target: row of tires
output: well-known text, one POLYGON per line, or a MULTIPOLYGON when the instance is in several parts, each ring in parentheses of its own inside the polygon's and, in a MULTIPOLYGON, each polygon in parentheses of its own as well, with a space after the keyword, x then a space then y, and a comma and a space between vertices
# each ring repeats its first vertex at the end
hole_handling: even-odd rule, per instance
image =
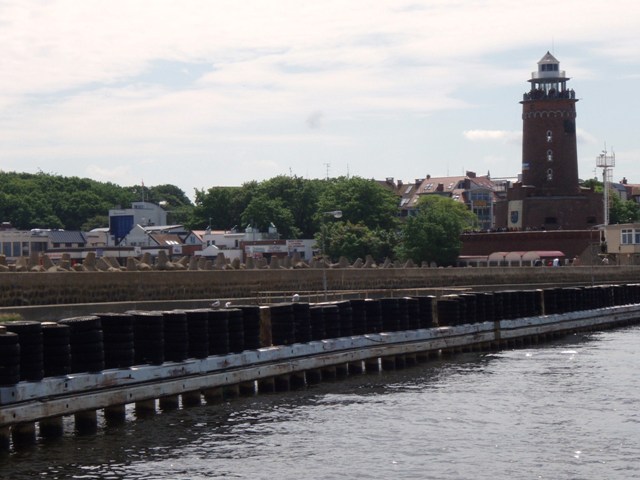
POLYGON ((178 311, 133 311, 125 313, 108 313, 64 319, 57 322, 16 321, 4 323, 0 335, 0 386, 13 385, 20 381, 38 381, 46 377, 58 376, 84 372, 98 372, 106 369, 121 368, 147 364, 159 365, 166 361, 179 362, 191 358, 205 358, 211 355, 222 355, 260 348, 260 308, 256 306, 241 306, 227 309, 202 309, 178 311))
POLYGON ((205 358, 211 355, 223 355, 256 349, 268 345, 287 345, 347 336, 476 323, 640 303, 640 284, 634 284, 517 291, 478 292, 443 296, 437 299, 432 296, 351 300, 314 304, 295 302, 269 306, 270 332, 261 342, 261 311, 259 306, 241 306, 223 309, 204 309, 164 311, 132 311, 124 313, 107 313, 66 319, 55 322, 14 321, 5 323, 0 329, 0 386, 13 385, 22 380, 37 381, 47 377, 148 364, 159 365, 167 361, 178 362, 191 358, 205 358))

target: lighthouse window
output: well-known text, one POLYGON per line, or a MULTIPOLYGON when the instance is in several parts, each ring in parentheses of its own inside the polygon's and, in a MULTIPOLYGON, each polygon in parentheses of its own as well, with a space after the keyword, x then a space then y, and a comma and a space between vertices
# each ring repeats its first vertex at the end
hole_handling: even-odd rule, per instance
POLYGON ((550 162, 554 161, 553 160, 553 154, 552 150, 547 150, 547 160, 550 162))
POLYGON ((549 143, 552 142, 552 131, 550 130, 549 129, 546 133, 547 142, 549 143))
POLYGON ((548 169, 547 172, 547 180, 549 180, 549 181, 553 179, 553 173, 552 169, 548 169))

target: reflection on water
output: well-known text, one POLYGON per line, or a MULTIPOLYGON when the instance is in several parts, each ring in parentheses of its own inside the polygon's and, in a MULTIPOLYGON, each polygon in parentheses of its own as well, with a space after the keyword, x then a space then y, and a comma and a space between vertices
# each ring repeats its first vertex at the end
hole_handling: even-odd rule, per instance
POLYGON ((301 391, 256 396, 214 406, 203 406, 170 412, 101 431, 97 436, 72 436, 0 459, 2 478, 21 479, 173 479, 246 478, 260 479, 361 478, 475 478, 640 478, 640 416, 637 412, 640 383, 637 373, 640 327, 569 338, 532 348, 486 353, 469 353, 430 362, 401 371, 354 376, 342 381, 324 383, 301 391))

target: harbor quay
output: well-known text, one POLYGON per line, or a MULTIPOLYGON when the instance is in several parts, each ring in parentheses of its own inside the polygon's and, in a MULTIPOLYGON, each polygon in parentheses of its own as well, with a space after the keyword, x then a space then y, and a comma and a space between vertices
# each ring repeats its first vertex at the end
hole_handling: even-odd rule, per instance
POLYGON ((46 439, 60 437, 70 428, 79 435, 131 421, 131 406, 137 419, 169 410, 230 401, 234 398, 309 388, 318 383, 358 375, 405 368, 437 358, 469 351, 488 351, 532 345, 571 333, 618 327, 640 322, 640 284, 620 283, 483 291, 464 290, 440 295, 407 295, 311 302, 297 300, 266 305, 234 304, 204 308, 103 312, 48 321, 23 320, 4 322, 0 328, 0 450, 11 453, 46 439))

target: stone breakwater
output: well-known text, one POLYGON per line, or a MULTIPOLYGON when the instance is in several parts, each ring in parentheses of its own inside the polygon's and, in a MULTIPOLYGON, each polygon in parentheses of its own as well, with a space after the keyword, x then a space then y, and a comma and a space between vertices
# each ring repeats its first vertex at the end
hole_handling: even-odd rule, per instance
POLYGON ((411 260, 404 262, 393 262, 388 259, 378 265, 369 254, 363 261, 360 257, 352 263, 342 256, 336 264, 320 259, 313 259, 307 262, 302 259, 298 252, 291 257, 278 258, 273 256, 270 260, 263 258, 258 259, 248 258, 244 264, 238 258, 231 260, 226 258, 223 252, 219 253, 214 260, 193 256, 184 256, 178 259, 170 259, 165 250, 160 250, 155 258, 148 252, 139 258, 133 257, 127 257, 123 266, 117 257, 97 257, 95 252, 88 252, 85 258, 80 262, 74 262, 66 252, 56 264, 47 254, 41 255, 36 253, 29 257, 19 257, 14 264, 8 264, 4 255, 0 255, 0 272, 106 272, 129 271, 177 271, 279 269, 329 268, 412 268, 416 266, 411 260))

